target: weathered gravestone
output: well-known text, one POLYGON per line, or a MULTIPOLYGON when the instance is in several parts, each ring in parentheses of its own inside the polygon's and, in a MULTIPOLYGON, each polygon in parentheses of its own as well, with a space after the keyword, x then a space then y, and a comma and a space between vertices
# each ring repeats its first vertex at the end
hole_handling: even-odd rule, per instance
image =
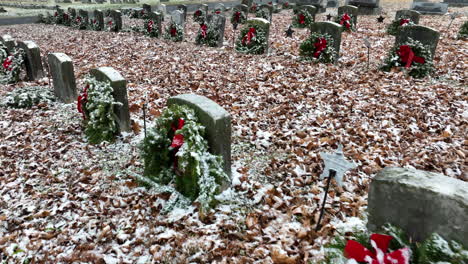
POLYGON ((330 35, 334 42, 334 48, 336 52, 336 56, 334 62, 335 63, 339 62, 338 61, 341 43, 341 35, 343 30, 342 26, 334 22, 327 21, 325 22, 316 22, 311 24, 310 29, 311 33, 316 32, 320 34, 326 34, 330 35))
POLYGON ((32 41, 20 41, 17 46, 25 51, 25 56, 24 60, 26 68, 27 75, 29 80, 34 81, 44 77, 44 72, 41 59, 40 50, 38 46, 32 41))
POLYGON ((428 47, 430 51, 433 59, 435 54, 435 53, 440 36, 439 32, 431 28, 418 25, 414 25, 408 26, 401 27, 395 39, 395 45, 398 46, 402 45, 407 42, 409 38, 419 41, 424 45, 428 47))
POLYGON ((370 230, 376 230, 384 224, 389 223, 402 228, 414 241, 422 241, 434 232, 449 240, 456 240, 468 248, 468 183, 463 181, 435 173, 427 172, 414 169, 394 168, 389 167, 382 170, 374 177, 370 185, 368 204, 369 219, 368 226, 370 230))
POLYGON ((202 4, 200 7, 200 8, 204 13, 205 11, 205 15, 209 14, 208 13, 209 8, 207 4, 202 4))
POLYGON ((326 7, 334 8, 338 6, 338 0, 329 0, 327 1, 327 5, 326 7))
POLYGON ((115 31, 118 32, 122 29, 122 15, 120 11, 118 10, 113 10, 111 11, 111 15, 113 22, 114 24, 115 22, 115 31))
POLYGON ((178 10, 182 11, 183 15, 183 19, 184 23, 185 23, 187 15, 187 5, 181 4, 182 5, 178 5, 177 8, 178 10))
POLYGON ((119 126, 119 131, 127 132, 131 131, 129 110, 127 92, 126 85, 126 81, 118 71, 111 67, 102 67, 95 69, 91 69, 90 73, 96 80, 109 82, 113 90, 113 96, 115 101, 123 104, 114 106, 114 112, 117 117, 117 122, 119 126))
POLYGON ((221 47, 223 46, 225 27, 226 21, 226 17, 222 15, 218 15, 216 14, 212 16, 211 21, 212 25, 216 28, 219 33, 219 38, 217 43, 217 47, 221 47))
POLYGON ((225 5, 221 3, 220 3, 216 5, 214 9, 214 12, 217 14, 223 13, 225 10, 225 5))
POLYGON ((301 6, 298 6, 294 8, 296 14, 299 10, 304 10, 308 12, 313 18, 313 21, 315 21, 316 14, 317 12, 317 8, 315 6, 309 5, 305 5, 301 6))
POLYGON ((68 12, 71 18, 71 19, 75 19, 76 17, 76 9, 72 8, 68 8, 68 12))
POLYGON ((252 5, 253 4, 253 0, 242 0, 241 3, 242 4, 246 5, 246 7, 247 5, 249 9, 252 5))
POLYGON ((209 149, 210 153, 221 156, 223 159, 224 170, 227 175, 231 176, 231 117, 229 113, 213 101, 205 97, 192 94, 184 94, 175 96, 168 99, 168 105, 186 105, 194 110, 201 124, 205 127, 206 137, 208 141, 209 149))
POLYGON ((409 19, 415 24, 419 24, 420 14, 418 11, 410 10, 399 10, 396 12, 395 19, 396 20, 405 19, 409 19))
POLYGON ((448 4, 441 3, 427 2, 413 2, 412 7, 411 9, 420 12, 421 14, 442 15, 446 14, 448 10, 448 4))
POLYGON ((380 14, 381 9, 379 4, 381 0, 349 0, 347 4, 350 5, 358 7, 358 14, 361 15, 375 15, 380 14))
POLYGON ((249 18, 245 24, 244 27, 250 28, 256 26, 254 25, 258 25, 266 29, 265 37, 266 39, 266 46, 264 52, 264 54, 268 54, 269 44, 269 39, 270 27, 271 23, 269 21, 262 18, 249 18))
POLYGON ((327 1, 325 0, 296 0, 296 7, 300 6, 309 5, 315 6, 317 10, 316 13, 322 13, 326 11, 327 3, 327 1))
POLYGON ((145 10, 146 14, 148 14, 152 12, 152 10, 151 5, 145 4, 142 5, 143 10, 145 10))
POLYGON ((158 11, 161 13, 162 17, 162 21, 164 21, 165 17, 167 14, 167 9, 165 4, 161 4, 159 5, 158 6, 158 11))
POLYGON ((346 5, 344 6, 338 7, 338 17, 340 17, 345 13, 351 16, 354 24, 355 25, 357 26, 358 11, 358 7, 350 5, 346 5))
POLYGON ((268 16, 268 20, 271 24, 273 13, 273 6, 265 4, 259 7, 259 9, 265 11, 268 16))
POLYGON ((161 12, 157 11, 158 12, 150 12, 148 15, 150 20, 152 20, 154 24, 153 25, 153 30, 155 30, 158 32, 157 34, 159 37, 162 36, 162 16, 161 12))
POLYGON ((453 7, 463 7, 468 6, 468 0, 444 0, 443 2, 444 4, 448 4, 448 6, 453 7))
POLYGON ((77 96, 76 87, 73 64, 70 57, 63 53, 50 53, 48 56, 48 61, 50 72, 52 76, 54 88, 54 92, 55 96, 59 98, 60 101, 67 103, 71 103, 75 101, 77 96))
POLYGON ((0 37, 0 42, 1 42, 6 46, 8 53, 12 53, 14 50, 16 46, 16 44, 13 38, 9 35, 4 35, 0 37))
POLYGON ((185 28, 185 24, 184 13, 180 10, 176 10, 171 13, 171 18, 174 23, 181 26, 183 27, 181 28, 185 28))
POLYGON ((248 6, 244 4, 240 4, 240 5, 233 6, 235 7, 233 8, 234 12, 239 11, 239 12, 243 12, 246 16, 248 13, 248 6))
POLYGON ((94 18, 96 21, 98 28, 95 29, 97 30, 103 30, 104 28, 104 13, 100 10, 96 9, 94 12, 94 18))
POLYGON ((81 17, 82 22, 87 25, 89 22, 89 16, 88 11, 81 9, 79 9, 78 13, 79 17, 81 17))

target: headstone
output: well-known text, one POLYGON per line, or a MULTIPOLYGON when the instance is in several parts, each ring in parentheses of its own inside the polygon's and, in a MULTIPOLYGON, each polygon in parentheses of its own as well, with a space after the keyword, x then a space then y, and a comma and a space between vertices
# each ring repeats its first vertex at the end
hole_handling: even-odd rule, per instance
POLYGON ((358 11, 358 7, 349 5, 344 5, 346 6, 342 6, 338 7, 338 17, 340 17, 344 14, 346 13, 351 16, 352 16, 353 21, 354 25, 357 25, 358 11))
POLYGON ((361 15, 376 15, 380 14, 381 9, 379 4, 381 0, 349 0, 347 4, 350 5, 358 7, 358 14, 361 15))
POLYGON ((147 14, 148 14, 152 12, 152 10, 151 5, 145 4, 143 4, 143 11, 144 9, 147 14))
POLYGON ((412 8, 411 9, 419 12, 422 14, 443 15, 447 13, 448 9, 448 4, 441 3, 427 2, 413 2, 412 8))
POLYGON ((464 248, 468 248, 468 182, 459 180, 439 174, 413 169, 388 167, 379 172, 373 179, 370 185, 368 203, 369 220, 367 225, 373 232, 386 223, 400 227, 415 241, 420 242, 435 232, 447 240, 455 240, 462 244, 464 248))
POLYGON ((434 58, 435 53, 440 36, 440 33, 434 29, 418 25, 413 25, 409 26, 405 26, 400 28, 399 32, 396 36, 395 41, 395 46, 399 46, 408 41, 409 38, 419 41, 424 45, 429 47, 429 49, 431 52, 432 58, 434 58))
POLYGON ((71 18, 74 19, 76 18, 76 9, 72 8, 68 8, 68 12, 71 18))
POLYGON ((89 18, 88 11, 81 9, 79 9, 78 13, 84 23, 87 24, 89 23, 89 18))
POLYGON ((178 10, 182 11, 183 15, 183 19, 184 23, 185 23, 187 15, 187 5, 181 4, 182 5, 178 5, 177 8, 178 10))
POLYGON ((260 10, 264 10, 268 15, 269 19, 270 24, 271 23, 273 14, 273 6, 265 4, 263 5, 259 6, 260 10))
POLYGON ((180 10, 176 10, 171 13, 171 18, 173 22, 177 24, 182 26, 184 29, 185 25, 184 15, 183 11, 180 10))
POLYGON ((338 5, 338 0, 328 0, 327 2, 327 6, 325 7, 330 8, 336 8, 338 5))
POLYGON ((266 35, 265 37, 267 42, 266 45, 264 53, 266 54, 268 53, 269 43, 269 36, 271 23, 269 21, 262 18, 251 18, 247 20, 245 27, 247 27, 249 28, 256 24, 258 24, 265 27, 266 29, 266 35))
POLYGON ((328 34, 333 38, 334 42, 334 48, 336 52, 336 56, 334 62, 337 63, 340 55, 339 56, 340 51, 341 41, 341 36, 343 29, 341 25, 334 22, 327 21, 325 22, 316 22, 311 24, 310 29, 311 33, 316 32, 322 34, 328 34))
POLYGON ((317 8, 315 6, 309 5, 302 5, 304 6, 299 6, 295 7, 294 11, 295 10, 304 10, 308 12, 312 16, 314 21, 315 21, 316 14, 317 12, 317 8))
POLYGON ((209 13, 208 12, 209 8, 207 4, 202 4, 200 7, 200 9, 204 11, 205 13, 205 15, 209 13))
POLYGON ((300 6, 309 5, 315 6, 317 9, 317 13, 322 13, 326 11, 327 4, 327 0, 296 0, 296 7, 300 6))
POLYGON ((158 36, 162 36, 162 16, 161 12, 157 11, 158 12, 150 12, 149 15, 149 19, 153 21, 153 30, 157 30, 158 34, 158 36))
POLYGON ((160 12, 162 16, 162 20, 163 22, 166 15, 167 15, 167 11, 166 6, 165 4, 160 4, 159 6, 158 4, 158 9, 160 12))
POLYGON ((103 30, 104 28, 104 13, 100 10, 96 9, 94 12, 94 20, 95 18, 97 25, 98 23, 98 30, 103 30))
POLYGON ((222 15, 218 15, 216 14, 212 16, 211 23, 216 26, 214 27, 218 30, 219 34, 220 37, 219 37, 217 45, 218 47, 222 47, 223 46, 225 27, 226 21, 226 17, 222 15))
POLYGON ((32 41, 20 41, 17 46, 25 51, 25 60, 24 60, 26 68, 27 76, 30 81, 34 81, 44 77, 44 73, 41 59, 40 50, 38 46, 32 41))
POLYGON ((114 106, 114 112, 117 117, 117 122, 119 126, 119 131, 127 132, 131 131, 129 110, 127 92, 126 85, 126 81, 118 71, 111 67, 101 67, 96 69, 92 69, 90 72, 91 75, 99 81, 105 81, 110 82, 110 84, 113 89, 113 96, 115 101, 123 104, 114 106))
POLYGON ((0 42, 1 42, 6 46, 8 53, 12 53, 14 50, 16 46, 14 39, 9 35, 4 35, 0 37, 0 42))
POLYGON ((395 19, 395 20, 399 20, 405 18, 405 19, 409 19, 415 24, 419 24, 420 14, 418 11, 410 10, 399 10, 396 12, 395 19))
POLYGON ((453 7, 464 7, 468 6, 468 0, 444 0, 443 2, 444 4, 448 4, 448 6, 453 7))
POLYGON ((253 0, 242 0, 241 3, 242 4, 246 5, 246 7, 247 5, 249 9, 252 5, 253 4, 253 0))
POLYGON ((202 96, 191 94, 183 94, 169 98, 167 103, 169 106, 174 104, 181 105, 186 105, 194 110, 201 124, 205 127, 206 137, 208 141, 209 149, 210 153, 222 156, 224 163, 224 170, 227 175, 231 176, 231 117, 229 113, 220 106, 208 98, 202 96))
POLYGON ((216 5, 214 9, 216 13, 218 11, 222 13, 225 11, 225 5, 221 3, 220 3, 216 5))
POLYGON ((122 16, 120 11, 118 10, 112 10, 111 12, 111 16, 115 24, 115 28, 116 32, 119 32, 122 28, 122 16))
POLYGON ((75 101, 77 96, 75 79, 73 65, 72 61, 70 57, 63 53, 50 53, 48 56, 48 61, 50 72, 52 76, 54 88, 54 92, 57 98, 61 101, 65 103, 71 103, 75 101))

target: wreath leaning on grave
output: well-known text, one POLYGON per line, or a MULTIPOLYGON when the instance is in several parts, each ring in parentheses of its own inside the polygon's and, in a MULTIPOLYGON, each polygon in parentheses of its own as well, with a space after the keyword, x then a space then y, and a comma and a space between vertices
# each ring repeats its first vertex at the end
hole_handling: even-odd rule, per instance
POLYGON ((88 28, 88 24, 87 20, 83 19, 81 16, 77 16, 71 23, 72 27, 82 30, 84 30, 88 28))
POLYGON ((95 144, 105 141, 113 141, 118 132, 118 127, 117 118, 114 112, 114 106, 122 104, 119 102, 115 102, 112 93, 113 93, 113 89, 108 82, 104 82, 98 81, 92 77, 88 76, 84 78, 86 86, 80 96, 78 96, 77 103, 78 111, 83 115, 85 130, 85 135, 90 143, 95 144))
POLYGON ((101 26, 97 20, 98 19, 93 19, 90 24, 89 26, 91 30, 97 31, 101 31, 102 30, 101 26))
POLYGON ((159 37, 159 31, 157 27, 157 24, 152 19, 148 19, 144 21, 144 34, 150 37, 159 37))
POLYGON ((194 22, 198 23, 199 24, 204 24, 205 22, 206 15, 204 10, 199 9, 194 12, 193 17, 194 22))
POLYGON ((155 122, 155 126, 147 132, 149 133, 140 146, 144 163, 144 176, 157 183, 166 185, 170 184, 174 184, 177 190, 192 201, 200 204, 200 208, 202 212, 206 212, 215 202, 214 196, 220 192, 220 186, 229 179, 223 170, 223 162, 221 157, 212 154, 208 152, 208 142, 204 137, 205 129, 198 121, 194 111, 186 106, 173 105, 163 111, 161 115, 155 122))
POLYGON ((406 18, 399 18, 401 19, 394 20, 387 28, 387 33, 394 36, 397 35, 400 29, 405 26, 414 25, 413 21, 410 20, 412 19, 406 18))
POLYGON ((201 24, 198 33, 196 37, 196 43, 199 45, 206 45, 210 47, 217 47, 218 41, 220 37, 220 33, 218 29, 214 23, 211 23, 207 24, 201 24))
POLYGON ((171 21, 167 27, 166 27, 164 35, 164 38, 170 40, 177 42, 179 42, 183 40, 183 38, 184 30, 182 26, 172 21, 171 21))
POLYGON ((0 71, 0 83, 2 84, 15 83, 19 81, 20 74, 22 69, 23 69, 25 52, 24 53, 23 49, 15 48, 12 53, 9 53, 7 48, 4 44, 0 43, 0 60, 2 64, 0 71))
POLYGON ((334 63, 336 55, 336 51, 334 48, 334 41, 332 37, 328 34, 322 34, 314 32, 300 45, 300 55, 303 59, 312 61, 318 63, 334 63))
POLYGON ((335 22, 343 26, 344 30, 347 31, 353 31, 355 30, 355 26, 353 16, 346 13, 345 13, 340 16, 338 16, 335 18, 335 22))
POLYGON ((243 53, 252 54, 261 54, 265 53, 268 45, 267 35, 267 26, 257 21, 252 21, 241 30, 238 40, 236 42, 236 51, 243 53))
POLYGON ((292 26, 296 28, 306 28, 310 26, 314 21, 314 19, 312 15, 306 10, 298 10, 293 17, 292 26))
POLYGON ((392 49, 381 67, 382 71, 390 71, 394 68, 397 67, 401 69, 406 69, 409 75, 415 78, 421 78, 426 76, 431 73, 434 69, 430 50, 420 42, 409 38, 408 42, 404 43, 403 45, 397 46, 392 49))
POLYGON ((460 28, 459 32, 458 33, 458 39, 467 39, 468 37, 468 21, 465 21, 460 28))
POLYGON ((112 32, 116 32, 118 31, 117 24, 112 17, 109 17, 105 19, 106 32, 107 31, 112 32))
POLYGON ((258 8, 256 4, 255 3, 253 4, 252 5, 249 9, 249 13, 256 13, 257 12, 257 8, 258 8))
POLYGON ((246 14, 243 12, 239 10, 234 10, 233 14, 232 15, 230 20, 232 24, 244 24, 247 19, 246 14))

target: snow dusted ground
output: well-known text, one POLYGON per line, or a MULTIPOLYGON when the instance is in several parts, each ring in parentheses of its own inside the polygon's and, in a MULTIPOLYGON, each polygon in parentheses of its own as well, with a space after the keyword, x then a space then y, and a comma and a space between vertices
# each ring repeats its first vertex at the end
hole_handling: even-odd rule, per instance
MULTIPOLYGON (((435 58, 436 72, 433 78, 414 80, 399 72, 383 73, 376 69, 393 43, 393 37, 386 35, 384 25, 376 23, 375 16, 361 17, 357 32, 343 34, 340 64, 334 65, 314 65, 297 60, 298 47, 307 35, 307 30, 296 30, 293 40, 285 38, 284 31, 290 22, 291 10, 274 15, 271 37, 271 56, 253 56, 238 54, 232 50, 232 27, 226 26, 226 47, 219 49, 194 46, 197 25, 190 22, 187 28, 188 42, 174 43, 145 37, 139 34, 80 31, 59 26, 41 25, 24 25, 1 27, 0 34, 11 34, 16 40, 34 40, 40 47, 43 55, 52 52, 64 52, 73 58, 77 80, 81 79, 92 67, 109 66, 116 68, 128 81, 128 92, 134 131, 109 144, 88 145, 83 135, 80 116, 74 104, 42 104, 29 109, 0 108, 0 253, 5 263, 22 263, 26 260, 44 263, 304 263, 320 258, 322 245, 347 222, 359 225, 359 219, 366 207, 368 181, 384 166, 409 166, 467 180, 467 70, 468 46, 466 41, 453 39, 465 18, 456 18, 449 31, 445 30, 451 19, 447 16, 424 16, 419 23, 443 31, 435 58), (161 211, 171 198, 169 193, 158 193, 138 185, 135 177, 143 172, 138 147, 143 135, 142 107, 145 96, 149 98, 149 122, 163 110, 167 98, 180 93, 197 93, 213 99, 233 115, 233 185, 220 196, 220 205, 204 219, 200 219, 195 205, 165 214, 161 211), (346 176, 344 188, 333 187, 329 194, 323 229, 314 232, 325 185, 318 179, 323 167, 319 152, 335 150, 337 143, 343 143, 345 156, 360 165, 346 176), (366 36, 373 45, 370 69, 366 70, 367 52, 362 41, 366 36)), ((48 90, 49 80, 45 78, 35 83, 23 83, 0 86, 0 98, 20 86, 42 85, 48 90)), ((388 12, 385 25, 393 18, 395 12, 388 12)), ((454 8, 449 11, 467 11, 467 8, 454 8)))

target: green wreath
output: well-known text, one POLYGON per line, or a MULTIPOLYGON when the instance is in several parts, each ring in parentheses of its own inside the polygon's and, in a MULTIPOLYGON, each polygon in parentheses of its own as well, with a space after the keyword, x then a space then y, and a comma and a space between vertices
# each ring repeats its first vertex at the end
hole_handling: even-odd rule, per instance
POLYGON ((300 46, 300 56, 305 60, 309 60, 318 63, 334 63, 336 56, 336 51, 334 48, 334 39, 328 34, 321 34, 314 31, 300 46))
POLYGON ((406 69, 409 75, 415 78, 422 78, 430 74, 434 69, 430 50, 420 42, 409 38, 408 42, 404 43, 403 45, 397 46, 392 48, 380 69, 384 71, 389 71, 396 67, 402 69, 406 69))
POLYGON ((179 42, 183 40, 184 30, 182 26, 172 21, 171 21, 168 26, 167 26, 164 34, 164 38, 168 40, 171 40, 175 42, 179 42))
POLYGON ((159 29, 156 27, 157 25, 155 21, 151 19, 146 19, 144 23, 144 27, 143 30, 144 34, 150 37, 154 37, 158 38, 159 36, 159 29))
POLYGON ((250 21, 240 32, 239 38, 236 42, 236 48, 235 46, 236 51, 243 53, 250 54, 261 54, 265 53, 268 45, 267 35, 268 26, 258 21, 250 21))
POLYGON ((246 22, 247 18, 246 14, 243 11, 235 9, 234 12, 233 12, 230 20, 232 24, 244 24, 246 22))
POLYGON ((25 53, 23 49, 15 48, 12 53, 9 53, 7 47, 2 43, 0 43, 0 61, 2 64, 0 70, 0 83, 4 84, 15 83, 19 81, 21 71, 24 67, 24 61, 25 53))
POLYGON ((458 33, 458 38, 461 39, 467 39, 468 37, 468 21, 465 21, 460 28, 459 32, 458 33))
POLYGON ((193 17, 194 22, 195 22, 201 25, 202 24, 204 24, 206 19, 206 12, 201 9, 199 9, 194 12, 193 17))
POLYGON ((298 10, 293 17, 292 26, 296 28, 308 28, 314 21, 314 17, 308 11, 303 9, 304 10, 298 10))
POLYGON ((353 15, 351 15, 347 13, 342 13, 344 14, 339 15, 336 17, 334 22, 343 26, 343 30, 346 31, 350 32, 351 31, 355 31, 355 26, 354 19, 353 15))
POLYGON ((211 23, 207 24, 201 24, 196 37, 196 43, 199 45, 206 45, 210 47, 217 47, 218 45, 218 41, 220 37, 220 33, 217 27, 214 23, 211 23))
POLYGON ((105 82, 97 81, 95 78, 87 76, 85 79, 85 88, 83 92, 78 98, 78 111, 83 115, 85 130, 85 134, 89 142, 93 144, 97 144, 104 141, 113 142, 119 130, 116 116, 114 112, 114 106, 122 104, 119 102, 115 102, 112 94, 113 90, 109 82, 105 82))
POLYGON ((77 16, 73 21, 72 19, 71 26, 73 27, 81 30, 85 30, 88 29, 88 21, 87 21, 80 16, 77 16))
POLYGON ((394 36, 398 34, 400 29, 405 26, 411 25, 415 25, 414 24, 409 18, 399 18, 399 19, 392 21, 392 22, 387 28, 387 33, 394 36))
POLYGON ((92 30, 97 31, 101 31, 102 29, 100 25, 97 20, 98 19, 94 19, 90 22, 92 23, 89 23, 89 28, 92 30))
POLYGON ((173 184, 177 190, 192 201, 200 204, 201 211, 205 212, 215 204, 215 195, 220 193, 221 185, 227 181, 228 177, 223 170, 223 162, 221 157, 209 153, 207 140, 204 138, 205 128, 199 123, 194 111, 186 106, 173 105, 163 111, 161 115, 155 122, 155 126, 149 130, 147 136, 140 146, 144 163, 144 176, 156 183, 166 185, 173 184))

